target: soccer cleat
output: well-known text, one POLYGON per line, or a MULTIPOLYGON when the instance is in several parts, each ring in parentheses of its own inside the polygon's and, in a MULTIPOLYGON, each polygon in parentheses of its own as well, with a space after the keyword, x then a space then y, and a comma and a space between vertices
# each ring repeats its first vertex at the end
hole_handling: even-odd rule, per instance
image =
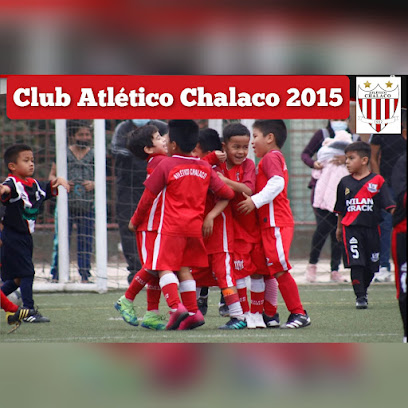
POLYGON ((368 302, 366 297, 358 297, 356 300, 356 309, 367 309, 368 305, 368 302))
POLYGON ((219 327, 219 329, 224 330, 236 330, 245 329, 247 326, 247 324, 245 320, 240 320, 236 318, 231 318, 227 323, 219 327))
POLYGON ((27 323, 43 323, 50 322, 50 319, 41 315, 37 310, 36 313, 27 317, 23 318, 23 321, 27 323))
POLYGON ((30 309, 21 307, 19 307, 17 311, 14 313, 10 312, 6 313, 6 318, 7 322, 9 325, 16 324, 20 324, 23 319, 32 316, 33 316, 38 312, 34 309, 30 309))
POLYGON ((222 303, 220 304, 219 305, 219 315, 222 317, 229 317, 229 309, 227 305, 222 303))
POLYGON ((332 271, 331 273, 330 280, 332 282, 340 283, 344 283, 348 281, 347 280, 340 272, 336 271, 332 271))
POLYGON ((312 283, 316 282, 316 278, 317 268, 316 264, 308 264, 306 270, 305 277, 307 282, 312 283))
POLYGON ((144 316, 142 321, 141 326, 142 327, 153 330, 163 330, 165 329, 165 325, 163 321, 163 317, 152 311, 147 311, 144 316))
POLYGON ((263 319, 265 323, 266 327, 271 328, 279 328, 280 326, 280 324, 279 313, 277 313, 273 316, 272 317, 267 315, 264 312, 263 314, 263 319))
POLYGON ((171 310, 169 320, 166 326, 166 330, 177 330, 182 321, 188 318, 189 314, 187 310, 184 305, 180 303, 177 308, 177 310, 173 312, 171 310))
POLYGON ((377 273, 375 273, 373 281, 379 283, 390 282, 391 280, 391 274, 386 267, 381 267, 377 273))
POLYGON ((125 322, 133 326, 138 326, 138 320, 133 307, 133 302, 129 301, 124 295, 118 299, 114 306, 116 310, 118 310, 122 317, 125 322))
POLYGON ((189 315, 186 319, 181 322, 178 328, 178 330, 191 330, 201 326, 205 324, 205 321, 203 315, 199 309, 194 315, 189 315))
POLYGON ((208 296, 206 297, 202 297, 200 296, 197 300, 197 304, 198 308, 204 317, 206 315, 208 308, 208 296))
POLYGON ((281 326, 282 329, 293 329, 302 328, 310 325, 311 323, 310 317, 308 316, 306 310, 305 312, 304 310, 305 314, 297 314, 291 313, 287 321, 284 325, 281 326))

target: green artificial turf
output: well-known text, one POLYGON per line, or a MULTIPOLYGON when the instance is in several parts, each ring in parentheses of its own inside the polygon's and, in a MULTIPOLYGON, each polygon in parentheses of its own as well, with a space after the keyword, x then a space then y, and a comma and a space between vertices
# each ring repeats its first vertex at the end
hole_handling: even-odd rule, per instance
MULTIPOLYGON (((311 318, 312 323, 309 327, 295 330, 267 329, 223 331, 217 328, 228 320, 219 316, 218 311, 219 291, 215 288, 210 291, 209 306, 205 325, 192 331, 153 331, 138 327, 133 327, 125 323, 112 305, 124 293, 120 292, 111 292, 104 294, 75 293, 35 294, 35 301, 43 315, 50 318, 52 322, 37 324, 23 323, 15 333, 7 334, 9 327, 5 322, 5 314, 1 311, 0 336, 0 343, 10 342, 71 343, 78 342, 82 343, 97 342, 107 343, 126 342, 178 342, 223 343, 233 342, 248 343, 258 342, 285 343, 293 342, 302 343, 329 342, 402 343, 402 325, 393 284, 373 284, 369 290, 369 308, 365 310, 356 310, 352 288, 346 284, 299 285, 299 291, 304 306, 311 318)), ((139 319, 143 318, 146 302, 146 295, 144 291, 136 298, 135 307, 139 319)), ((278 309, 283 323, 289 314, 280 296, 278 309)), ((168 309, 162 297, 161 302, 161 313, 166 314, 168 309)))

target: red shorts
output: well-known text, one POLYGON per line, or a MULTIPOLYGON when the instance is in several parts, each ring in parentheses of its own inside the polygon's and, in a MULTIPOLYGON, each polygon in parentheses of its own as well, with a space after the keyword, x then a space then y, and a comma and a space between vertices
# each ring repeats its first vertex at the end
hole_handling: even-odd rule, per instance
POLYGON ((204 267, 208 266, 208 259, 202 237, 193 237, 171 236, 158 233, 154 242, 153 254, 150 260, 149 257, 144 265, 146 269, 162 271, 164 270, 177 271, 182 267, 204 267))
POLYGON ((220 288, 225 288, 235 286, 235 280, 233 272, 233 261, 230 253, 220 252, 222 253, 217 253, 208 255, 208 260, 209 266, 205 268, 193 268, 192 273, 198 287, 207 286, 217 286, 220 288))
POLYGON ((154 247, 154 243, 157 235, 157 231, 136 231, 136 239, 139 258, 142 264, 145 264, 148 259, 152 259, 154 247))
POLYGON ((271 275, 275 274, 278 272, 291 270, 291 266, 289 262, 289 253, 294 231, 294 227, 272 227, 261 230, 262 241, 268 268, 271 275))
POLYGON ((269 275, 270 273, 266 265, 265 253, 263 247, 261 243, 249 243, 245 241, 239 240, 234 242, 234 247, 236 250, 234 253, 234 275, 236 279, 241 279, 256 273, 264 275, 269 275))

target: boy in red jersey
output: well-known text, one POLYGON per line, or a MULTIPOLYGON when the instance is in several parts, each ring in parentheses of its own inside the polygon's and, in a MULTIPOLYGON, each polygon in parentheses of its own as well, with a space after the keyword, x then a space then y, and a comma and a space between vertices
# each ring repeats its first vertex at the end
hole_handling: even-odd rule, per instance
POLYGON ((367 309, 368 305, 367 296, 367 290, 374 276, 374 273, 378 271, 380 263, 380 240, 379 225, 381 221, 381 208, 393 213, 395 206, 383 176, 370 172, 368 165, 371 154, 370 145, 364 142, 355 142, 347 146, 345 150, 346 158, 346 166, 351 175, 341 178, 337 188, 337 200, 333 211, 338 213, 338 222, 336 232, 336 237, 339 242, 343 241, 344 248, 343 255, 344 266, 351 269, 351 279, 356 298, 356 309, 367 309))
POLYGON ((247 215, 256 208, 261 229, 261 234, 269 273, 277 279, 279 289, 290 315, 287 322, 280 327, 286 329, 301 328, 310 325, 310 319, 303 307, 300 299, 297 285, 289 271, 291 267, 289 263, 289 252, 294 230, 294 222, 287 195, 288 173, 284 157, 280 150, 284 144, 287 136, 286 124, 281 120, 256 120, 253 125, 253 146, 256 156, 261 158, 256 179, 256 194, 251 197, 244 193, 246 199, 238 205, 238 210, 247 215))
POLYGON ((166 330, 176 330, 185 319, 182 329, 192 329, 204 324, 204 318, 198 310, 196 298, 196 285, 190 271, 190 267, 207 267, 208 261, 202 237, 203 218, 206 198, 209 187, 220 199, 231 199, 234 195, 233 191, 221 181, 209 164, 197 158, 193 157, 191 153, 197 144, 199 131, 197 123, 192 120, 170 120, 169 125, 170 148, 169 152, 172 156, 163 160, 145 182, 145 190, 137 209, 132 219, 132 224, 137 228, 143 220, 144 215, 151 207, 157 195, 162 191, 161 215, 152 259, 147 259, 145 268, 151 270, 158 271, 160 279, 160 286, 171 311, 166 330), (177 289, 179 281, 180 285, 181 304, 177 289), (178 271, 176 276, 172 271, 178 271))
POLYGON ((279 327, 279 316, 277 312, 277 286, 276 279, 270 278, 261 241, 261 236, 256 213, 242 214, 237 210, 237 205, 245 199, 243 193, 252 196, 255 191, 256 176, 255 171, 255 163, 247 158, 250 139, 250 133, 247 127, 239 123, 231 123, 223 129, 223 148, 227 155, 227 161, 221 165, 222 173, 219 177, 236 192, 231 204, 234 222, 234 274, 243 312, 247 315, 247 322, 248 328, 279 327), (247 298, 246 277, 251 276, 251 311, 249 307, 247 298), (264 303, 265 293, 265 283, 267 287, 267 297, 264 303), (265 304, 265 313, 263 313, 265 304))
MULTIPOLYGON (((234 226, 231 208, 227 200, 218 200, 210 190, 207 194, 205 210, 205 218, 203 226, 204 242, 208 256, 209 268, 193 269, 193 274, 198 286, 217 286, 220 288, 229 312, 230 320, 219 328, 225 330, 237 330, 246 328, 247 326, 244 314, 241 306, 233 272, 234 232, 234 226)), ((200 132, 200 148, 195 150, 203 160, 207 161, 212 164, 216 163, 220 164, 219 157, 222 156, 220 151, 222 147, 218 132, 212 129, 205 129, 200 132)), ((212 168, 222 170, 214 165, 212 168)))
MULTIPOLYGON (((136 274, 124 295, 115 303, 115 307, 120 313, 124 321, 133 326, 138 326, 138 320, 133 305, 134 300, 136 296, 143 288, 147 283, 147 311, 140 326, 155 330, 163 330, 165 326, 159 313, 159 303, 161 291, 159 285, 157 275, 151 273, 142 266, 141 270, 136 274)), ((161 136, 156 126, 150 125, 145 125, 135 130, 130 134, 127 146, 134 156, 147 161, 147 176, 148 178, 154 169, 163 159, 167 157, 167 142, 165 138, 161 136)), ((146 262, 147 258, 153 254, 153 247, 157 232, 159 221, 161 202, 161 194, 159 194, 152 206, 146 214, 144 219, 136 230, 131 221, 129 224, 129 230, 136 232, 136 238, 139 257, 143 264, 146 262)))

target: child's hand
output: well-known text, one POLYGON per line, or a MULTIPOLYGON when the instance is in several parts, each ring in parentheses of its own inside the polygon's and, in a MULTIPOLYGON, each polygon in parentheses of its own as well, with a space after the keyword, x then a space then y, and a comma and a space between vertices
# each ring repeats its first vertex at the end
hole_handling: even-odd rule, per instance
POLYGON ((340 228, 336 228, 336 238, 338 242, 342 242, 342 229, 340 228))
POLYGON ((66 189, 69 194, 70 190, 70 185, 64 178, 60 177, 59 177, 51 181, 51 187, 55 189, 56 188, 60 186, 62 186, 66 189))
POLYGON ((207 215, 203 223, 202 231, 203 233, 203 237, 206 238, 213 234, 213 229, 214 219, 211 217, 210 217, 207 215))
POLYGON ((10 194, 11 192, 11 191, 10 187, 2 184, 0 184, 0 196, 2 196, 4 194, 10 194))
POLYGON ((131 221, 129 221, 128 228, 131 232, 135 232, 137 228, 131 221))
POLYGON ((89 192, 90 191, 91 191, 95 188, 95 184, 94 181, 88 180, 84 180, 86 181, 82 182, 82 186, 84 186, 85 190, 89 192))
POLYGON ((237 206, 238 211, 242 214, 246 215, 253 211, 256 208, 255 205, 250 196, 243 192, 242 194, 244 195, 245 199, 246 200, 241 201, 237 206))
POLYGON ((225 162, 227 157, 225 152, 219 151, 220 150, 215 150, 215 154, 219 162, 223 163, 224 162, 225 162))
POLYGON ((317 170, 321 170, 323 167, 323 166, 319 161, 315 161, 313 165, 313 168, 317 170))
POLYGON ((226 180, 228 180, 222 173, 217 171, 217 174, 221 180, 222 180, 225 184, 226 180))

